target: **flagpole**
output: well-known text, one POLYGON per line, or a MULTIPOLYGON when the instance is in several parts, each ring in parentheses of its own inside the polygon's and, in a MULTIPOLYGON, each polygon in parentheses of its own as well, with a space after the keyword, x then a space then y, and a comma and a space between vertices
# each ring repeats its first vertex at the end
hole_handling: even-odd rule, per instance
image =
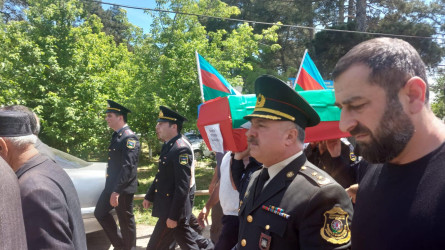
POLYGON ((201 72, 200 64, 199 59, 199 55, 197 51, 195 51, 196 60, 197 62, 197 66, 199 82, 200 90, 201 92, 202 102, 205 102, 203 90, 203 86, 201 72))
POLYGON ((297 82, 299 76, 301 72, 302 66, 303 68, 303 63, 305 59, 306 55, 308 51, 306 48, 302 59, 302 60, 300 64, 299 70, 298 70, 297 74, 293 87, 293 89, 295 89, 297 82))

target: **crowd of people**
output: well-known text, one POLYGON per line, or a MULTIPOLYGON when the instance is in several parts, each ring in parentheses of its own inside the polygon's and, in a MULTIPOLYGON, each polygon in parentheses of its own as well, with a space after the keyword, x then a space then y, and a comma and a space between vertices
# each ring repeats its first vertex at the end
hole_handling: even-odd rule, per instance
MULTIPOLYGON (((333 139, 305 144, 305 128, 315 126, 321 121, 319 115, 299 94, 278 78, 267 75, 260 76, 255 82, 256 104, 252 113, 243 118, 250 122, 247 134, 248 148, 241 152, 226 152, 220 156, 210 188, 210 197, 197 218, 192 215, 195 185, 193 152, 190 144, 181 133, 186 117, 167 107, 161 105, 156 127, 157 136, 164 143, 160 154, 157 173, 143 201, 144 209, 152 208, 152 216, 159 218, 146 249, 174 249, 178 244, 181 249, 371 249, 442 249, 445 244, 443 225, 445 221, 445 124, 433 114, 429 106, 429 88, 424 64, 416 50, 408 43, 399 39, 377 38, 360 43, 339 60, 333 73, 336 104, 341 110, 340 129, 351 134, 349 139, 333 139), (200 231, 205 226, 211 209, 215 211, 212 224, 221 226, 209 240, 203 237, 200 231), (217 216, 216 207, 221 207, 221 216, 217 216)), ((26 107, 16 105, 1 108, 0 113, 0 186, 0 204, 5 208, 0 210, 0 249, 86 249, 85 234, 76 191, 70 179, 45 150, 38 138, 39 118, 26 107), (10 206, 23 208, 18 211, 10 206)), ((107 125, 114 130, 109 148, 106 184, 97 204, 95 215, 115 249, 136 249, 136 227, 133 212, 133 197, 137 189, 137 168, 140 151, 140 141, 127 124, 127 114, 132 111, 109 99, 106 114, 107 125), (110 212, 114 208, 117 214, 119 227, 110 212)))

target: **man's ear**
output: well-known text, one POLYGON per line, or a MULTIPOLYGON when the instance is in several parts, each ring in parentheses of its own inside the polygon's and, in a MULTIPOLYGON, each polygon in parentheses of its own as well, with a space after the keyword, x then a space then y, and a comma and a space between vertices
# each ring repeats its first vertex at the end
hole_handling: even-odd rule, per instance
POLYGON ((6 159, 6 157, 8 153, 8 148, 6 142, 3 137, 0 137, 0 156, 4 159, 6 159))
POLYGON ((424 108, 425 104, 426 95, 426 91, 428 91, 426 83, 420 78, 418 77, 412 77, 407 81, 405 85, 402 89, 402 94, 407 97, 408 102, 407 105, 407 110, 410 114, 414 114, 419 112, 424 108))
POLYGON ((298 140, 298 130, 296 128, 292 128, 287 131, 287 132, 285 140, 285 144, 286 146, 290 145, 294 143, 298 140))

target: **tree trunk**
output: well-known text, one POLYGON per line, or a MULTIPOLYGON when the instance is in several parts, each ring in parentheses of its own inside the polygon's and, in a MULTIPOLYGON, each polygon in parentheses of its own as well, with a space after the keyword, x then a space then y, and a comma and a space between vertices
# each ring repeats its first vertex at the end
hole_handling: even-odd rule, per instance
POLYGON ((353 21, 354 13, 354 0, 349 0, 348 3, 348 20, 347 22, 349 23, 353 21))
POLYGON ((338 21, 337 19, 338 24, 343 24, 344 22, 345 15, 344 6, 345 8, 344 4, 345 2, 344 0, 340 0, 338 1, 338 5, 337 7, 339 11, 338 16, 338 21))
POLYGON ((357 0, 357 9, 356 13, 357 13, 356 17, 357 23, 357 27, 358 31, 366 31, 367 29, 366 10, 366 0, 357 0))

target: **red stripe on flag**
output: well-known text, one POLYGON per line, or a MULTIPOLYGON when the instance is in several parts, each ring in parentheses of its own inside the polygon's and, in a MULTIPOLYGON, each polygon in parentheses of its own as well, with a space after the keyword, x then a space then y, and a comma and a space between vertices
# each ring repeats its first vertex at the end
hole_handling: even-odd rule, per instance
POLYGON ((210 88, 230 94, 230 92, 224 84, 219 80, 217 76, 206 71, 201 69, 201 71, 202 83, 206 86, 210 88))
POLYGON ((333 139, 352 136, 349 133, 341 131, 339 128, 339 121, 327 121, 325 122, 320 122, 317 126, 311 127, 307 127, 305 130, 306 135, 305 140, 305 142, 321 141, 322 140, 333 139))
POLYGON ((297 80, 297 84, 299 84, 303 89, 304 90, 320 90, 324 89, 311 75, 303 68, 302 68, 298 79, 297 80))

